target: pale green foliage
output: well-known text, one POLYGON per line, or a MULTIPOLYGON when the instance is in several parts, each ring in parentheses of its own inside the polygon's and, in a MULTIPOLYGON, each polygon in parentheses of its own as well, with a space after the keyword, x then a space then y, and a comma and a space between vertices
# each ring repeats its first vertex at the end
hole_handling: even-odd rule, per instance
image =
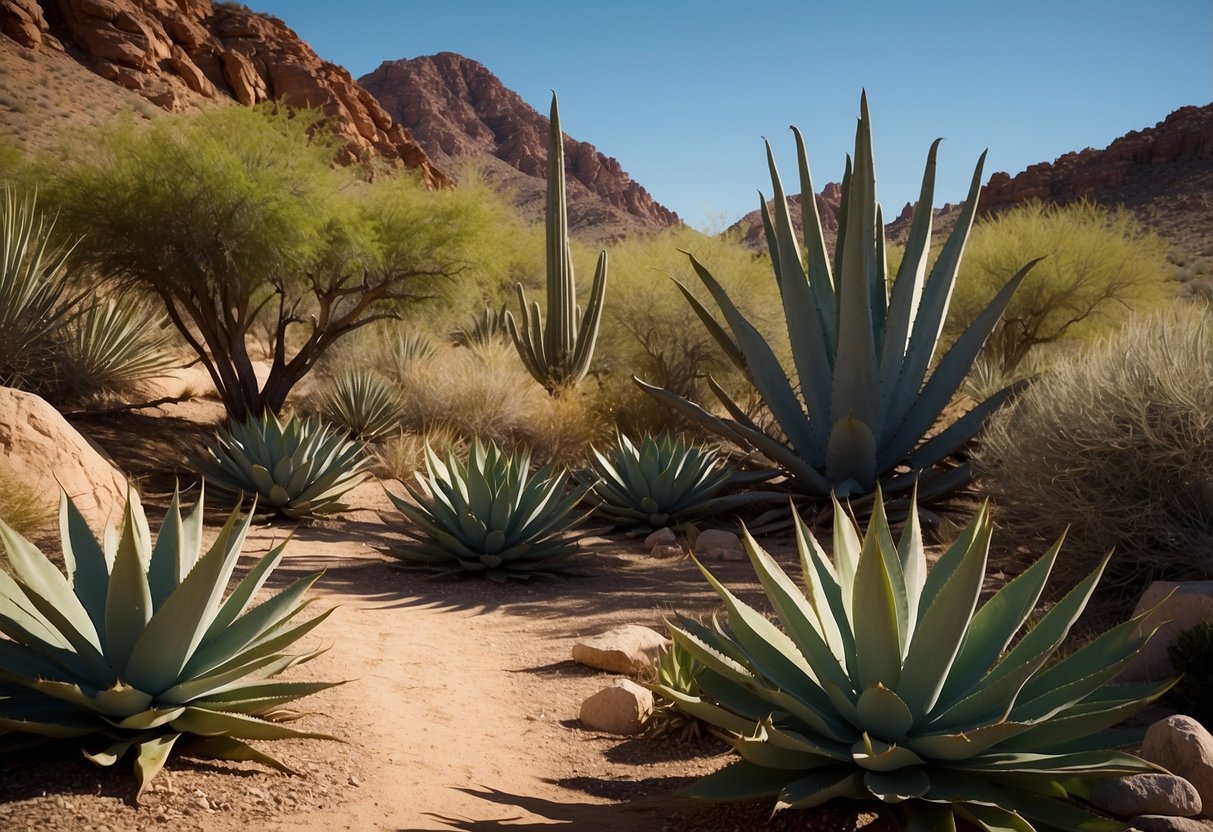
MULTIPOLYGON (((1008 374, 1038 345, 1088 339, 1116 328, 1134 311, 1148 311, 1174 295, 1164 242, 1145 231, 1127 210, 1111 210, 1087 201, 1063 205, 1045 205, 1035 200, 975 224, 957 280, 953 301, 954 322, 971 320, 996 295, 1007 275, 1031 257, 1044 257, 1019 288, 985 347, 984 355, 1008 374)), ((954 323, 947 332, 948 338, 960 335, 954 323)))
POLYGON ((362 443, 350 441, 346 435, 316 419, 303 419, 296 415, 283 423, 270 412, 263 416, 229 424, 218 431, 215 442, 206 449, 206 456, 195 460, 196 468, 214 490, 232 499, 255 496, 261 509, 296 519, 347 510, 339 498, 368 478, 367 462, 362 443))
POLYGON ((58 371, 57 392, 65 398, 77 398, 103 391, 120 391, 141 380, 157 376, 180 364, 167 350, 171 339, 164 315, 156 315, 132 297, 97 299, 67 321, 56 361, 58 371))
POLYGON ((621 527, 643 526, 659 528, 725 512, 752 501, 750 494, 720 496, 721 492, 737 478, 738 471, 715 449, 698 447, 669 432, 656 436, 646 435, 637 444, 621 432, 605 454, 595 449, 593 466, 587 473, 587 481, 593 485, 588 500, 595 505, 595 514, 621 527))
POLYGON ((776 797, 775 809, 810 809, 836 797, 891 803, 913 832, 955 831, 958 818, 982 828, 1023 832, 1121 830, 1125 825, 1102 818, 1070 800, 1085 796, 1092 781, 1154 769, 1149 763, 1116 749, 1132 745, 1142 732, 1109 730, 1166 690, 1170 683, 1108 686, 1148 637, 1134 635, 1137 619, 1121 624, 1057 661, 1052 661, 1100 578, 1099 567, 1023 633, 1057 557, 1060 544, 980 606, 992 526, 985 507, 929 571, 915 509, 896 543, 878 495, 866 534, 835 504, 832 562, 798 516, 797 537, 803 585, 796 584, 747 533, 743 542, 778 623, 742 601, 704 570, 728 614, 707 626, 683 616, 672 631, 673 639, 706 666, 697 678, 698 695, 658 683, 654 689, 689 713, 726 732, 742 759, 689 787, 689 795, 714 801, 776 797))
POLYGON ((339 375, 323 395, 321 410, 330 423, 344 429, 354 438, 370 442, 379 440, 397 428, 401 404, 397 395, 381 378, 369 371, 348 371, 339 375))
POLYGON ((604 314, 598 349, 599 363, 612 372, 637 376, 693 400, 710 394, 705 379, 709 375, 740 397, 749 384, 729 361, 720 346, 699 321, 673 281, 688 287, 696 281, 695 273, 684 252, 694 250, 700 262, 711 262, 724 287, 760 330, 772 341, 778 354, 787 355, 786 332, 782 332, 782 316, 777 288, 770 279, 770 262, 725 236, 709 237, 693 229, 682 227, 651 234, 629 237, 612 247, 612 300, 604 314))
POLYGON ((0 534, 13 575, 0 571, 0 648, 0 738, 11 742, 32 737, 50 739, 99 738, 108 745, 85 756, 99 765, 112 765, 133 751, 140 796, 177 746, 197 757, 257 762, 292 774, 286 765, 245 743, 246 739, 333 738, 283 725, 302 715, 286 706, 298 698, 332 687, 333 683, 271 681, 278 673, 316 657, 323 649, 292 654, 290 647, 328 617, 330 610, 301 623, 303 596, 319 575, 302 578, 252 608, 254 598, 282 557, 283 543, 259 560, 225 597, 251 520, 232 514, 205 555, 202 551, 202 501, 183 519, 175 494, 154 546, 139 499, 130 493, 120 536, 109 529, 100 545, 74 504, 64 496, 60 513, 65 573, 2 521, 0 534))
POLYGON ((567 533, 577 519, 568 517, 584 494, 585 487, 566 493, 567 471, 548 464, 531 474, 528 450, 511 453, 475 441, 465 463, 449 451, 444 461, 427 448, 427 476, 402 481, 415 504, 389 493, 390 499, 411 523, 400 529, 411 541, 390 547, 390 553, 414 568, 443 573, 482 573, 496 582, 567 572, 570 558, 576 553, 576 542, 567 533))
POLYGON ((470 323, 450 333, 452 344, 471 348, 487 346, 495 342, 504 342, 511 339, 506 321, 508 313, 504 306, 499 309, 486 306, 483 311, 471 319, 470 323))
POLYGON ((86 237, 78 253, 105 275, 133 282, 158 294, 170 318, 209 371, 233 419, 280 409, 291 389, 339 338, 373 321, 398 314, 419 297, 443 292, 443 280, 466 267, 460 248, 465 239, 481 232, 493 215, 474 196, 455 190, 431 193, 415 177, 405 174, 380 176, 372 185, 355 180, 353 171, 331 166, 334 146, 317 113, 232 107, 204 113, 159 118, 147 125, 119 124, 91 136, 90 150, 46 167, 44 179, 65 224, 86 237), (269 333, 271 368, 263 383, 257 381, 250 355, 257 331, 269 333))
POLYGON ((563 140, 556 96, 553 92, 548 143, 546 217, 546 323, 536 302, 528 306, 522 283, 516 286, 521 311, 519 323, 507 312, 506 323, 523 363, 537 382, 553 396, 575 386, 587 375, 592 360, 602 312, 607 275, 607 258, 605 250, 599 255, 589 301, 584 316, 577 301, 572 254, 569 241, 566 199, 563 140))
MULTIPOLYGON (((895 279, 888 276, 882 214, 877 202, 870 120, 864 96, 855 141, 854 168, 849 162, 843 178, 837 247, 832 265, 813 198, 805 201, 804 258, 794 233, 783 188, 769 145, 766 151, 774 190, 773 209, 760 202, 770 255, 782 301, 793 367, 786 368, 775 347, 737 307, 721 283, 692 255, 691 264, 723 315, 724 325, 687 289, 679 284, 690 305, 736 367, 751 379, 778 427, 766 431, 718 383, 711 387, 729 415, 720 418, 677 393, 640 382, 646 391, 718 434, 767 456, 787 473, 794 488, 817 497, 870 495, 880 481, 891 494, 921 481, 923 499, 941 496, 969 481, 968 467, 946 468, 945 461, 979 431, 984 419, 1005 400, 1008 390, 987 399, 941 433, 923 442, 964 380, 980 348, 1031 264, 1016 273, 938 362, 934 356, 980 187, 982 160, 977 164, 963 212, 933 268, 928 269, 937 140, 931 147, 910 234, 895 279)), ((803 140, 796 130, 801 193, 814 194, 803 140)))
POLYGON ((1000 523, 1021 540, 1057 535, 1069 526, 1073 540, 1057 570, 1070 582, 1113 549, 1107 582, 1119 586, 1127 597, 1136 597, 1148 581, 1161 577, 1179 580, 1213 578, 1213 390, 1213 337, 1205 308, 1188 308, 1168 315, 1134 320, 1086 354, 1059 361, 990 425, 975 461, 984 486, 996 503, 1000 523))

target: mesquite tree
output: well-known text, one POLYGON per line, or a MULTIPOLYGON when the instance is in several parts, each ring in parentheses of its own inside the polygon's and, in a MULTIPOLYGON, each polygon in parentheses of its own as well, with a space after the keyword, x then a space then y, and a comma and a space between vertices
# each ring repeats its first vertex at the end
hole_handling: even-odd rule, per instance
POLYGON ((396 317, 404 303, 432 294, 436 280, 463 270, 460 248, 469 230, 479 222, 476 200, 451 192, 430 193, 408 174, 381 177, 372 184, 359 180, 353 171, 333 167, 334 147, 316 112, 233 107, 213 112, 156 119, 151 125, 118 124, 93 135, 88 151, 48 168, 42 178, 66 228, 85 235, 77 253, 103 274, 142 286, 160 298, 171 321, 208 371, 231 417, 238 419, 280 409, 292 388, 338 338, 377 320, 396 317), (268 343, 269 374, 260 384, 254 372, 253 354, 260 339, 268 343))

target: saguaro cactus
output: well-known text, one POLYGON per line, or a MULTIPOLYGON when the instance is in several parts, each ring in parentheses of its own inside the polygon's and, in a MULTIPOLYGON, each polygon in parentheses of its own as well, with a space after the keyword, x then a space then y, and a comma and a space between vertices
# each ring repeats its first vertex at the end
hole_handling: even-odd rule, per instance
POLYGON ((584 313, 576 301, 576 286, 569 242, 564 166, 563 137, 560 125, 557 98, 554 92, 551 105, 547 171, 546 221, 547 319, 543 321, 538 303, 533 302, 528 305, 523 287, 519 282, 516 287, 521 308, 521 323, 516 322, 512 314, 507 313, 506 323, 520 356, 531 375, 552 395, 577 384, 588 372, 598 333, 607 274, 607 256, 605 250, 599 254, 589 303, 584 313))

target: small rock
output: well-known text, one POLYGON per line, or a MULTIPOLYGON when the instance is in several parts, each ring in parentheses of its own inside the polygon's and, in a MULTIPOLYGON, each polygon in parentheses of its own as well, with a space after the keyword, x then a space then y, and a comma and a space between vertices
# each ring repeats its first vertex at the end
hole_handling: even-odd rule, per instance
POLYGON ((745 550, 738 536, 731 532, 720 530, 707 530, 700 533, 694 544, 695 554, 702 560, 735 561, 744 561, 747 557, 745 550))
POLYGON ((1198 819, 1160 815, 1142 815, 1130 819, 1130 832, 1213 832, 1213 822, 1198 819))
POLYGON ((1142 748, 1142 757, 1187 780, 1198 792, 1202 805, 1200 816, 1209 817, 1213 812, 1213 737, 1197 720, 1181 715, 1175 715, 1155 723, 1147 729, 1142 748))
POLYGON ((617 679, 611 685, 586 699, 581 705, 580 720, 587 726, 594 729, 619 734, 635 734, 641 732, 653 709, 653 697, 651 691, 627 679, 617 679))
POLYGON ((650 550, 659 545, 668 545, 677 543, 677 536, 671 528, 666 527, 657 530, 648 535, 644 541, 645 548, 650 550))
POLYGON ((1141 681, 1160 680, 1176 675, 1168 657, 1168 648, 1181 632, 1192 628, 1203 620, 1213 619, 1213 581, 1172 582, 1156 581, 1149 586, 1135 607, 1134 617, 1153 608, 1153 612, 1136 625, 1135 636, 1157 630, 1118 677, 1124 681, 1141 681))
POLYGON ((658 545, 653 547, 650 552, 650 556, 657 559, 665 559, 679 557, 684 554, 683 548, 676 543, 671 545, 658 545))
POLYGON ((624 625, 577 643, 572 647, 572 656, 574 660, 593 668, 618 673, 629 674, 642 672, 656 665, 661 650, 670 642, 663 634, 649 628, 637 625, 624 625))
POLYGON ((1117 778, 1102 780, 1093 786, 1088 799, 1093 805, 1117 817, 1126 818, 1141 815, 1159 815, 1193 817, 1199 814, 1202 808, 1200 796, 1192 785, 1183 778, 1163 773, 1144 773, 1117 778))

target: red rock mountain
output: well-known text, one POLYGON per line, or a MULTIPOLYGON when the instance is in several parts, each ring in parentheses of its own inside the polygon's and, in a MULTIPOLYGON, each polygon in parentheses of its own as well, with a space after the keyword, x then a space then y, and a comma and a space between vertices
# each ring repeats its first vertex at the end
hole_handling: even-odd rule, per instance
MULTIPOLYGON (((432 56, 386 62, 359 80, 400 124, 408 128, 431 157, 447 168, 464 161, 474 161, 491 179, 503 179, 517 191, 519 204, 541 215, 548 120, 509 89, 483 65, 454 53, 445 52, 432 56)), ((614 236, 638 228, 664 228, 681 223, 676 214, 654 201, 646 190, 630 178, 616 159, 603 155, 590 144, 564 136, 571 227, 617 223, 619 228, 602 236, 614 236)))
MULTIPOLYGON (((1121 205, 1133 211, 1145 225, 1170 240, 1175 247, 1196 254, 1213 254, 1213 151, 1213 104, 1180 108, 1154 127, 1128 133, 1101 150, 1090 149, 1064 154, 1053 162, 1036 163, 1014 177, 1004 172, 994 173, 981 191, 979 213, 987 216, 1032 199, 1064 204, 1084 197, 1109 206, 1121 205)), ((732 226, 751 247, 765 248, 759 212, 754 211, 732 226)), ((817 199, 823 214, 823 226, 836 224, 837 198, 830 199, 832 184, 817 199), (825 207, 831 207, 827 220, 825 207)), ((891 237, 896 240, 908 230, 911 206, 907 205, 900 216, 887 226, 891 237)), ((950 226, 956 208, 948 205, 938 211, 937 228, 950 226)), ((799 196, 794 196, 793 221, 799 226, 799 196)))
POLYGON ((341 161, 347 163, 375 156, 418 170, 431 188, 449 184, 449 177, 433 165, 418 143, 343 68, 323 60, 279 19, 254 13, 237 3, 212 4, 209 0, 0 0, 0 51, 20 51, 32 62, 42 53, 58 52, 83 64, 103 78, 167 111, 175 111, 203 103, 203 99, 231 99, 247 106, 268 99, 284 99, 296 105, 321 108, 335 118, 335 131, 346 141, 341 161))

